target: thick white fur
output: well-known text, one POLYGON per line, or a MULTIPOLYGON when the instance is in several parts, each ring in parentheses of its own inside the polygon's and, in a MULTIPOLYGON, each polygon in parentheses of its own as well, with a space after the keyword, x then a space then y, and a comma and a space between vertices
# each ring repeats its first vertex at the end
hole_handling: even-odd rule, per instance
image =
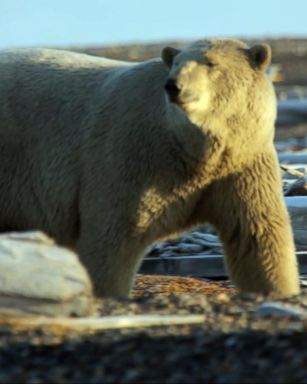
POLYGON ((232 40, 199 41, 181 52, 166 48, 163 53, 164 64, 159 58, 136 65, 62 51, 41 49, 3 51, 0 57, 0 231, 42 229, 61 244, 76 249, 91 275, 98 295, 128 295, 134 276, 142 260, 144 248, 153 242, 201 222, 209 221, 216 226, 224 243, 228 268, 237 287, 244 292, 274 293, 281 296, 299 293, 298 276, 291 229, 281 192, 281 184, 273 141, 276 102, 272 86, 264 74, 270 59, 270 49, 264 46, 249 49, 243 43, 232 40), (170 102, 164 91, 164 85, 168 77, 175 78, 182 88, 181 99, 175 104, 170 102))

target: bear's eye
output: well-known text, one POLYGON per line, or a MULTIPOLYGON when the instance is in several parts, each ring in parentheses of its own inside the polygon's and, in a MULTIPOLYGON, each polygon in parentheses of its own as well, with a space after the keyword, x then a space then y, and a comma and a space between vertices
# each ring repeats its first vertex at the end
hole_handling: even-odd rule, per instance
POLYGON ((213 68, 215 65, 215 63, 209 60, 207 61, 206 61, 205 65, 210 68, 213 68))

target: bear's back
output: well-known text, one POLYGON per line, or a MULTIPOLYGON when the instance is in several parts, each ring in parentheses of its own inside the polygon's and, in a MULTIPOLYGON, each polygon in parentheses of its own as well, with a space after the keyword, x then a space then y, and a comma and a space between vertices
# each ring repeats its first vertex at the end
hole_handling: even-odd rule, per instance
POLYGON ((78 122, 92 104, 102 85, 115 72, 123 70, 132 64, 73 52, 58 50, 33 48, 35 49, 16 49, 4 50, 0 52, 0 136, 2 129, 12 129, 25 132, 29 129, 29 134, 33 134, 33 126, 44 126, 47 130, 48 124, 58 118, 63 122, 72 120, 72 116, 78 122))
POLYGON ((87 54, 58 49, 36 48, 18 48, 16 49, 7 49, 0 51, 0 66, 2 69, 5 65, 14 66, 34 66, 42 67, 47 65, 49 67, 76 70, 84 68, 108 68, 128 65, 131 63, 100 57, 92 56, 87 54))
MULTIPOLYGON (((109 78, 111 73, 119 71, 123 68, 130 67, 130 63, 124 62, 61 50, 33 48, 35 49, 13 49, 0 51, 0 100, 2 105, 6 104, 9 109, 10 100, 14 101, 13 108, 15 112, 19 104, 33 108, 33 102, 40 106, 46 98, 54 100, 56 96, 59 102, 64 103, 71 103, 78 100, 82 103, 86 103, 89 94, 93 95, 99 86, 104 82, 105 78, 109 78), (27 104, 32 100, 31 105, 27 104)), ((1 114, 3 119, 3 109, 1 114)), ((51 105, 50 100, 47 104, 51 105)))

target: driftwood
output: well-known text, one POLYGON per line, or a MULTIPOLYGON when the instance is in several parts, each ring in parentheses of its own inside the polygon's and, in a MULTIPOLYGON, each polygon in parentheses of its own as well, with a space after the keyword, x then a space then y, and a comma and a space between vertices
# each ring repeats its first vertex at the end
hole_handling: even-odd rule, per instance
POLYGON ((296 181, 286 186, 284 190, 284 195, 287 196, 307 196, 307 175, 306 177, 297 179, 296 181))
POLYGON ((307 196, 307 176, 306 172, 302 172, 284 165, 281 165, 281 169, 285 172, 285 175, 290 175, 294 178, 294 182, 290 183, 288 182, 284 183, 284 195, 287 196, 307 196))
POLYGON ((304 178, 305 176, 305 172, 297 171, 299 170, 291 168, 288 166, 284 166, 286 165, 281 164, 280 168, 285 172, 297 178, 304 178))
POLYGON ((62 317, 64 318, 50 318, 41 316, 33 317, 13 318, 15 317, 2 317, 0 320, 0 327, 12 327, 18 330, 38 328, 48 328, 53 331, 63 332, 66 331, 96 331, 117 329, 130 328, 140 328, 158 326, 183 325, 190 324, 200 324, 204 322, 206 318, 205 315, 152 315, 132 315, 112 316, 102 317, 72 318, 62 317))
MULTIPOLYGON (((228 276, 224 263, 224 258, 222 254, 209 255, 205 254, 201 254, 197 255, 157 257, 149 257, 145 258, 141 267, 140 272, 146 274, 181 276, 188 276, 217 279, 220 278, 224 278, 228 276)), ((298 260, 300 272, 302 274, 307 274, 307 251, 297 251, 296 254, 298 260)))

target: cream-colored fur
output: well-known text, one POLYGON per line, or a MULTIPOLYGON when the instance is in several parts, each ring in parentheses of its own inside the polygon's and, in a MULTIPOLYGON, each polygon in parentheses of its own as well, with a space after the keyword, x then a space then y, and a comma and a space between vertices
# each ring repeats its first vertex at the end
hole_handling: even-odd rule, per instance
POLYGON ((128 295, 134 276, 142 260, 144 248, 159 239, 206 221, 215 225, 224 243, 229 272, 237 287, 244 292, 274 293, 280 297, 299 293, 298 275, 290 224, 281 193, 281 184, 273 141, 276 102, 272 86, 264 72, 270 61, 270 48, 264 44, 250 48, 234 40, 208 40, 197 42, 181 51, 166 47, 161 58, 134 65, 70 52, 51 50, 12 50, 1 52, 0 60, 0 231, 41 229, 56 239, 59 243, 76 249, 92 277, 98 295, 128 295), (171 78, 180 89, 179 97, 172 103, 163 86, 171 78))

